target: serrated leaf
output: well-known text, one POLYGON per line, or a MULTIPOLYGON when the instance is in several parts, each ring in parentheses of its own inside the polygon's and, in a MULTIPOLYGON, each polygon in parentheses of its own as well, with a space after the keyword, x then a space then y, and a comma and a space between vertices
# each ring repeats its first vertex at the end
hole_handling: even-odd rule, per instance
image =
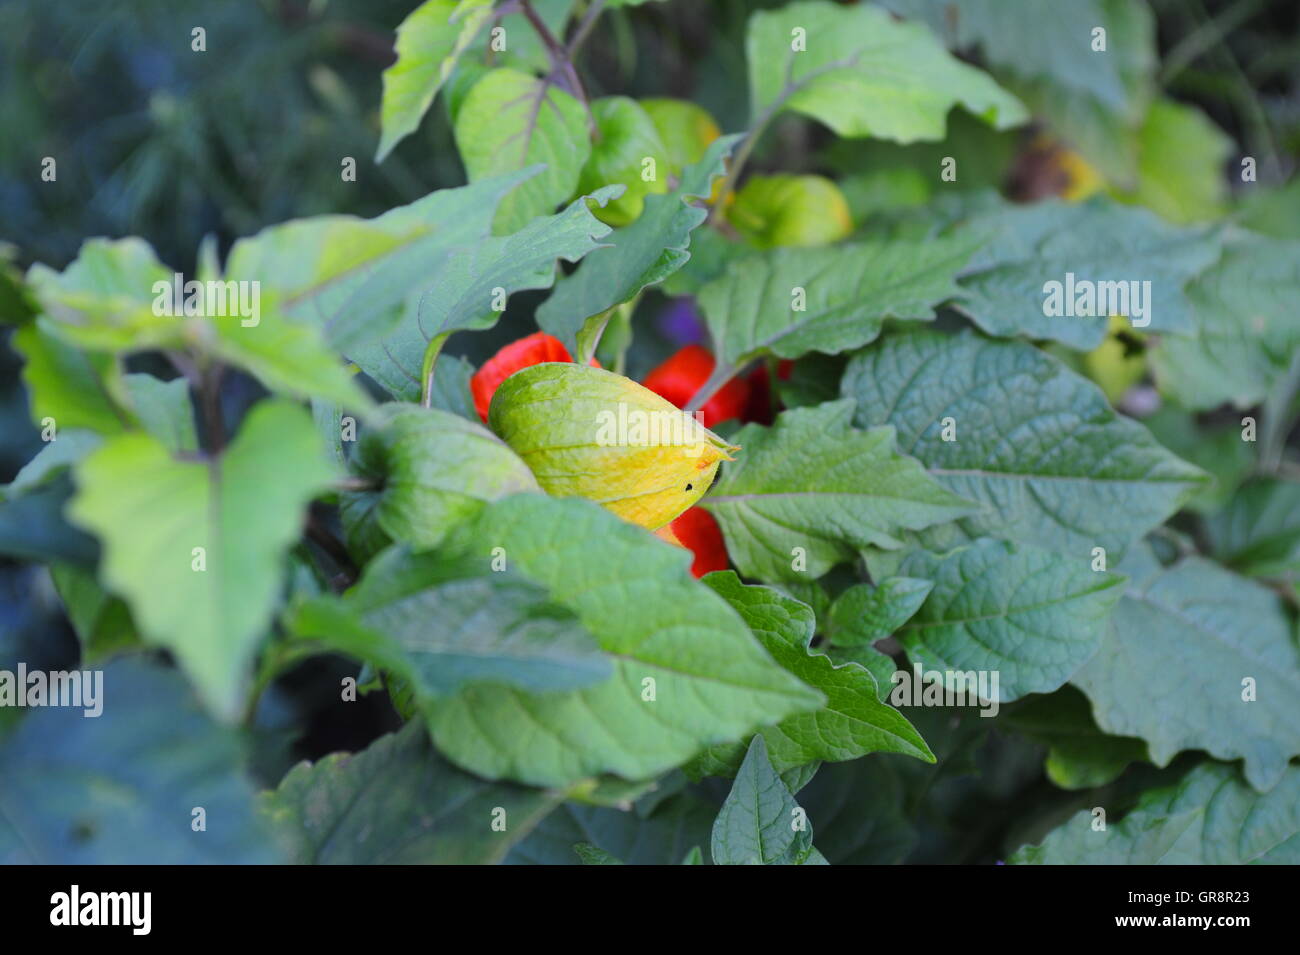
POLYGON ((577 99, 546 81, 507 67, 489 71, 471 87, 454 120, 455 141, 471 183, 495 175, 545 163, 546 169, 518 186, 502 200, 494 219, 494 230, 500 234, 516 231, 538 215, 547 214, 573 194, 582 168, 592 152, 585 111, 577 99))
MULTIPOLYGON (((379 339, 349 347, 348 356, 395 396, 418 399, 428 368, 425 361, 437 353, 444 339, 455 330, 491 328, 501 318, 505 297, 519 291, 550 288, 556 279, 557 260, 576 262, 602 247, 600 241, 611 230, 592 215, 585 199, 579 199, 555 215, 536 218, 509 236, 485 237, 440 258, 434 266, 426 267, 418 282, 419 295, 405 310, 400 321, 379 339)), ((609 189, 596 192, 594 202, 604 202, 610 193, 609 189)))
POLYGON ((391 548, 371 561, 359 582, 341 598, 324 597, 306 602, 291 613, 286 626, 299 638, 316 640, 401 676, 411 687, 420 706, 474 683, 488 683, 535 692, 569 690, 602 682, 613 674, 613 667, 596 642, 569 610, 553 602, 545 589, 510 572, 475 573, 475 568, 436 554, 413 555, 401 548, 391 548))
POLYGON ((711 848, 714 865, 800 865, 813 861, 812 826, 768 760, 763 737, 759 735, 753 739, 730 792, 717 817, 712 831, 711 848))
POLYGON ((935 305, 959 293, 954 280, 975 248, 969 240, 931 240, 924 242, 867 243, 815 249, 782 249, 732 262, 723 276, 707 284, 698 295, 719 358, 734 370, 765 354, 793 360, 811 351, 834 354, 864 345, 878 337, 885 318, 933 320, 935 305))
POLYGON ((164 446, 150 436, 131 432, 111 439, 76 466, 77 494, 69 506, 70 519, 97 535, 105 547, 100 576, 108 588, 126 600, 146 641, 172 650, 212 712, 229 721, 239 716, 248 682, 248 667, 264 635, 279 588, 280 557, 299 534, 303 508, 331 477, 311 419, 300 407, 271 400, 255 406, 230 447, 217 460, 174 460, 164 446), (196 570, 194 548, 203 548, 205 570, 196 570))
POLYGON ((1209 761, 1197 767, 1173 785, 1145 793, 1137 807, 1116 824, 1109 824, 1105 830, 1092 830, 1092 812, 1081 812, 1047 836, 1041 845, 1023 847, 1008 861, 1021 864, 1162 864, 1185 865, 1298 864, 1300 854, 1300 768, 1289 767, 1277 786, 1263 796, 1246 785, 1233 767, 1209 761))
POLYGON ((663 196, 647 195, 643 213, 636 222, 609 235, 608 247, 592 253, 574 273, 557 282, 553 294, 536 310, 538 326, 559 338, 580 363, 590 358, 602 328, 588 328, 588 320, 632 299, 642 289, 661 282, 678 269, 690 258, 691 233, 707 218, 708 211, 694 201, 710 195, 713 179, 723 173, 723 162, 741 137, 732 134, 713 141, 702 160, 685 170, 677 187, 663 196))
POLYGON ((849 588, 839 595, 831 605, 826 628, 830 642, 839 647, 853 647, 868 646, 893 634, 917 612, 935 585, 932 580, 891 575, 877 585, 861 584, 849 588))
POLYGON ((1225 249, 1222 258, 1188 287, 1192 324, 1185 334, 1164 336, 1149 355, 1160 389, 1189 410, 1205 410, 1227 403, 1244 408, 1262 401, 1276 380, 1285 373, 1295 352, 1300 349, 1300 322, 1295 321, 1294 304, 1300 293, 1300 241, 1244 234, 1235 236, 1225 249))
POLYGON ((289 846, 290 861, 295 864, 490 864, 498 861, 563 799, 559 794, 476 778, 452 766, 430 746, 425 730, 416 722, 398 732, 382 737, 357 754, 333 754, 313 764, 303 762, 290 771, 275 790, 262 796, 262 812, 289 846))
POLYGON ((441 87, 455 67, 457 59, 491 17, 492 0, 425 0, 398 25, 396 39, 396 61, 384 71, 381 116, 382 135, 376 154, 376 162, 382 162, 400 140, 416 129, 441 87))
POLYGON ((374 483, 373 489, 340 494, 340 509, 349 548, 365 560, 391 541, 400 541, 420 550, 438 545, 455 526, 475 516, 487 502, 521 491, 537 490, 538 484, 527 466, 507 445, 480 424, 443 411, 403 404, 382 405, 381 417, 363 430, 352 463, 357 475, 374 483))
POLYGON ((234 732, 213 724, 200 709, 179 674, 137 658, 112 662, 102 670, 99 717, 86 719, 81 708, 51 707, 32 711, 0 746, 0 862, 70 865, 125 864, 258 864, 278 861, 278 854, 255 814, 253 786, 243 775, 244 748, 234 732), (200 805, 206 812, 208 831, 193 831, 191 810, 200 805))
POLYGON ((1153 763, 1164 767, 1180 750, 1200 749, 1221 760, 1245 759, 1245 778, 1259 790, 1268 790, 1283 776, 1289 758, 1300 753, 1300 652, 1278 596, 1260 585, 1229 572, 1200 557, 1188 557, 1163 569, 1147 548, 1137 549, 1120 569, 1130 575, 1129 587, 1115 610, 1110 628, 1097 654, 1071 681, 1090 697, 1098 725, 1110 734, 1138 737, 1147 742, 1153 763), (1254 698, 1247 702, 1244 679, 1254 680, 1254 698))
POLYGON ((755 117, 776 104, 820 120, 842 137, 869 137, 906 142, 943 139, 948 111, 957 104, 1001 130, 1022 124, 1029 118, 1023 106, 986 74, 951 57, 928 29, 916 23, 897 22, 880 9, 867 6, 841 7, 828 2, 796 2, 774 11, 760 11, 750 17, 746 40, 752 109, 755 117), (806 49, 794 49, 795 29, 805 30, 806 49))
POLYGON ((680 764, 704 746, 742 738, 760 726, 821 705, 822 697, 774 663, 727 604, 689 575, 690 555, 588 502, 524 494, 493 503, 447 547, 466 561, 487 568, 495 547, 503 548, 509 566, 549 590, 554 600, 572 610, 614 663, 615 677, 601 684, 569 692, 534 694, 489 685, 470 687, 431 708, 428 719, 436 745, 449 759, 488 778, 507 777, 538 785, 565 785, 596 774, 613 773, 629 780, 646 779, 680 764))
POLYGON ((1168 517, 1205 482, 1204 474, 1166 451, 1139 424, 1116 414, 1096 386, 1029 344, 991 341, 970 333, 951 335, 911 329, 896 333, 852 359, 843 377, 842 393, 857 400, 856 424, 862 428, 890 424, 896 428, 899 452, 919 458, 937 481, 953 492, 983 505, 979 514, 961 519, 956 527, 967 540, 986 535, 1027 543, 1080 559, 1091 559, 1093 547, 1104 547, 1113 566, 1127 546, 1168 517), (943 440, 947 419, 951 419, 955 440, 943 440))
POLYGON ((623 865, 624 863, 611 854, 600 848, 588 843, 578 843, 573 846, 573 850, 584 865, 623 865))
POLYGON ((1112 304, 1136 326, 1158 332, 1185 333, 1192 329, 1192 317, 1185 284, 1217 259, 1220 244, 1212 230, 1175 227, 1148 211, 1101 199, 1078 205, 1055 200, 1028 205, 995 207, 962 223, 952 234, 978 242, 983 247, 961 279, 957 307, 991 335, 1055 340, 1082 351, 1097 348, 1105 338, 1112 304), (1059 291, 1047 287, 1058 282, 1059 291))
POLYGON ((1122 593, 1123 577, 1091 570, 1085 557, 1070 559, 1037 548, 984 538, 941 557, 920 550, 906 557, 900 569, 907 576, 933 580, 934 586, 919 612, 895 634, 913 662, 929 670, 998 674, 998 683, 988 699, 1007 703, 1027 694, 1049 692, 1060 687, 1098 652, 1109 614, 1122 593))
POLYGON ((703 580, 739 611, 747 625, 776 661, 805 683, 824 692, 828 702, 820 710, 797 714, 761 731, 773 769, 780 773, 816 761, 839 762, 875 752, 899 752, 932 762, 934 758, 921 736, 898 711, 878 701, 876 684, 870 673, 856 664, 835 665, 826 655, 810 650, 816 624, 809 607, 770 588, 744 585, 733 571, 709 573, 703 580))
POLYGON ((92 351, 126 351, 165 347, 180 343, 184 320, 154 313, 154 285, 161 280, 171 287, 172 273, 158 260, 152 248, 142 239, 132 237, 118 240, 88 239, 80 248, 77 258, 60 273, 38 263, 27 272, 26 282, 48 323, 48 328, 64 341, 92 351))
POLYGON ((701 502, 720 522, 732 561, 743 574, 766 580, 803 580, 819 577, 839 561, 851 559, 860 548, 875 544, 896 547, 898 534, 969 514, 973 506, 926 477, 920 463, 895 451, 893 430, 885 427, 863 432, 849 427, 854 403, 842 400, 810 408, 790 410, 780 415, 772 429, 751 423, 733 436, 744 451, 724 469, 711 494, 701 502), (807 565, 796 569, 798 555, 792 548, 801 548, 807 565))

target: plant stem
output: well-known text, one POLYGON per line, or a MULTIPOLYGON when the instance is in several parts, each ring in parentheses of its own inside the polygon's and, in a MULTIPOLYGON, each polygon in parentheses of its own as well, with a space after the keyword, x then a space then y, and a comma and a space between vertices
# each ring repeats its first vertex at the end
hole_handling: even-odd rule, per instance
POLYGON ((717 225, 720 221, 726 198, 733 190, 762 133, 792 98, 826 73, 851 67, 862 56, 859 52, 841 60, 833 61, 810 71, 797 81, 793 79, 793 57, 787 61, 785 85, 777 96, 757 117, 741 145, 734 155, 710 213, 709 225, 717 225))
POLYGON ((576 53, 581 47, 592 31, 597 20, 605 5, 606 0, 593 0, 589 4, 580 23, 569 42, 566 53, 569 60, 573 60, 576 53))

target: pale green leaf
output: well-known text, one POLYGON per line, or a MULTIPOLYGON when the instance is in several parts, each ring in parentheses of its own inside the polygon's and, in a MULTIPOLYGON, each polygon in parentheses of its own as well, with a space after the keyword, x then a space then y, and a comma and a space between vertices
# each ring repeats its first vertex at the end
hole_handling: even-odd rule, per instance
POLYGON ((350 549, 364 560, 391 541, 401 541, 419 549, 435 546, 458 524, 474 517, 487 502, 521 491, 538 489, 531 470, 513 451, 485 427, 448 412, 401 404, 384 405, 374 424, 364 427, 351 464, 358 476, 374 483, 374 489, 344 492, 340 496, 341 514, 350 549))
POLYGON ((719 359, 736 369, 753 359, 768 354, 791 360, 812 351, 834 354, 865 345, 877 337, 886 318, 932 320, 935 306, 960 292, 954 280, 975 247, 969 238, 920 242, 866 243, 814 249, 780 249, 732 262, 723 276, 707 284, 698 295, 719 359))
POLYGON ((591 357, 603 325, 593 330, 588 321, 631 299, 644 288, 661 282, 690 259, 691 234, 706 218, 709 212, 695 201, 710 194, 713 179, 723 173, 723 163, 740 136, 726 136, 712 142, 703 160, 685 170, 677 187, 667 195, 647 195, 642 216, 634 223, 609 235, 608 247, 593 252, 574 273, 560 280, 550 298, 537 309, 537 323, 545 330, 561 339, 578 361, 591 357))
POLYGON ((920 463, 895 451, 893 429, 884 427, 862 432, 849 426, 855 408, 851 401, 837 401, 810 408, 790 410, 780 415, 772 429, 751 423, 732 437, 741 447, 735 461, 726 465, 710 494, 702 502, 720 522, 731 559, 743 574, 767 580, 804 580, 821 576, 835 564, 853 558, 858 549, 871 545, 898 546, 898 534, 970 514, 973 506, 927 477, 920 463))
POLYGON ((248 683, 248 668, 268 626, 279 588, 280 559, 299 534, 304 506, 331 476, 311 419, 301 408, 282 402, 261 402, 249 415, 232 444, 220 457, 209 460, 177 460, 153 437, 132 432, 111 439, 76 466, 77 494, 69 508, 70 519, 98 536, 105 547, 100 576, 108 588, 126 600, 145 640, 173 651, 207 706, 225 720, 239 717, 248 683), (203 569, 198 569, 195 548, 203 548, 203 569))
POLYGON ((491 17, 492 0, 426 0, 398 25, 396 40, 396 61, 384 71, 381 116, 382 134, 375 161, 382 162, 400 140, 416 129, 441 87, 455 67, 457 59, 491 17))
POLYGON ((896 21, 879 8, 862 5, 847 7, 819 0, 791 3, 777 10, 757 12, 750 17, 746 41, 753 115, 778 106, 816 118, 844 137, 869 137, 906 142, 943 139, 948 111, 958 104, 1001 130, 1022 124, 1029 117, 1019 101, 996 84, 987 74, 952 57, 924 25, 896 21), (804 30, 806 49, 796 49, 795 29, 804 30))
POLYGON ((547 168, 514 189, 499 205, 493 226, 498 233, 514 232, 539 215, 548 214, 574 193, 581 169, 592 152, 585 111, 577 99, 546 81, 507 67, 491 70, 471 88, 457 114, 454 125, 455 140, 471 182, 544 163, 547 168))

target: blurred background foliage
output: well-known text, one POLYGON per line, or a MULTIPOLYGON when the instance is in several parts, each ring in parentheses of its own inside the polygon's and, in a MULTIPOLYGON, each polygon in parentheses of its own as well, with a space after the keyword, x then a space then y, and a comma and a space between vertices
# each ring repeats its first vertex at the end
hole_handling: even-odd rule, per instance
MULTIPOLYGON (((0 313, 23 307, 8 279, 36 261, 62 269, 88 236, 143 236, 167 264, 188 273, 202 238, 214 235, 221 249, 271 223, 328 212, 370 216, 465 179, 451 134, 445 95, 384 163, 376 165, 382 70, 392 62, 392 31, 415 5, 413 0, 110 0, 99 2, 0 1, 0 313), (57 158, 57 183, 41 181, 43 157, 57 158), (205 53, 191 51, 191 29, 207 30, 205 53), (345 156, 357 162, 355 183, 339 176, 345 156)), ((1151 0, 1149 31, 1128 0, 1086 0, 1125 27, 1111 32, 1116 68, 1112 76, 1090 74, 1052 44, 1053 3, 1043 2, 1040 20, 997 0, 880 0, 887 10, 926 20, 951 49, 983 66, 1031 105, 1039 119, 1031 129, 1000 133, 954 110, 946 142, 903 146, 871 140, 840 140, 815 122, 787 113, 763 137, 748 170, 825 176, 838 182, 856 232, 876 236, 930 226, 908 220, 908 211, 935 199, 938 161, 962 143, 962 190, 996 189, 1023 200, 1104 190, 1182 223, 1232 214, 1268 235, 1300 236, 1300 191, 1293 182, 1300 151, 1300 5, 1293 0, 1151 0), (1246 155, 1258 162, 1258 183, 1243 186, 1237 171, 1246 155)), ((972 720, 925 712, 913 718, 942 758, 936 770, 892 756, 829 768, 811 807, 822 819, 834 814, 835 779, 867 773, 870 792, 904 793, 905 815, 885 806, 872 824, 895 828, 897 839, 871 838, 873 855, 853 855, 864 834, 845 831, 825 840, 849 861, 990 861, 1004 846, 1041 833, 1015 830, 1014 805, 1052 788, 1041 772, 1042 748, 972 720)), ((610 9, 601 17, 579 63, 591 95, 672 96, 700 103, 727 133, 749 127, 744 26, 754 9, 783 6, 778 0, 672 0, 610 9)), ((78 648, 44 568, 0 560, 0 660, 22 659, 46 669, 74 664, 78 648)), ((309 727, 293 756, 356 748, 395 722, 376 705, 365 719, 338 726, 312 696, 339 676, 299 671, 266 706, 266 777, 273 781, 286 765, 292 725, 309 727)), ((0 482, 8 481, 41 445, 26 405, 18 361, 0 324, 0 482)), ((642 304, 658 321, 639 322, 628 373, 642 374, 682 340, 680 304, 655 291, 642 304)), ((526 330, 512 300, 511 313, 493 333, 452 339, 476 361, 526 330)), ((574 0, 537 0, 548 21, 562 21, 574 0)), ((1153 780, 1126 776, 1121 785, 1134 793, 1153 780)))

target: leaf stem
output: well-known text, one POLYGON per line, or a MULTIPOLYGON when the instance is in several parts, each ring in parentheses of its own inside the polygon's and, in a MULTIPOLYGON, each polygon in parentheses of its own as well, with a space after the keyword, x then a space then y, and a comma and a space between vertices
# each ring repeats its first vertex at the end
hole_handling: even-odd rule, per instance
POLYGON ((785 84, 774 100, 759 114, 730 162, 727 173, 719 190, 709 217, 709 224, 716 226, 720 221, 726 198, 734 189, 746 164, 763 132, 772 121, 785 107, 792 98, 826 73, 850 67, 855 64, 862 54, 861 50, 843 59, 824 64, 810 71, 797 81, 793 79, 793 55, 787 62, 785 84))

